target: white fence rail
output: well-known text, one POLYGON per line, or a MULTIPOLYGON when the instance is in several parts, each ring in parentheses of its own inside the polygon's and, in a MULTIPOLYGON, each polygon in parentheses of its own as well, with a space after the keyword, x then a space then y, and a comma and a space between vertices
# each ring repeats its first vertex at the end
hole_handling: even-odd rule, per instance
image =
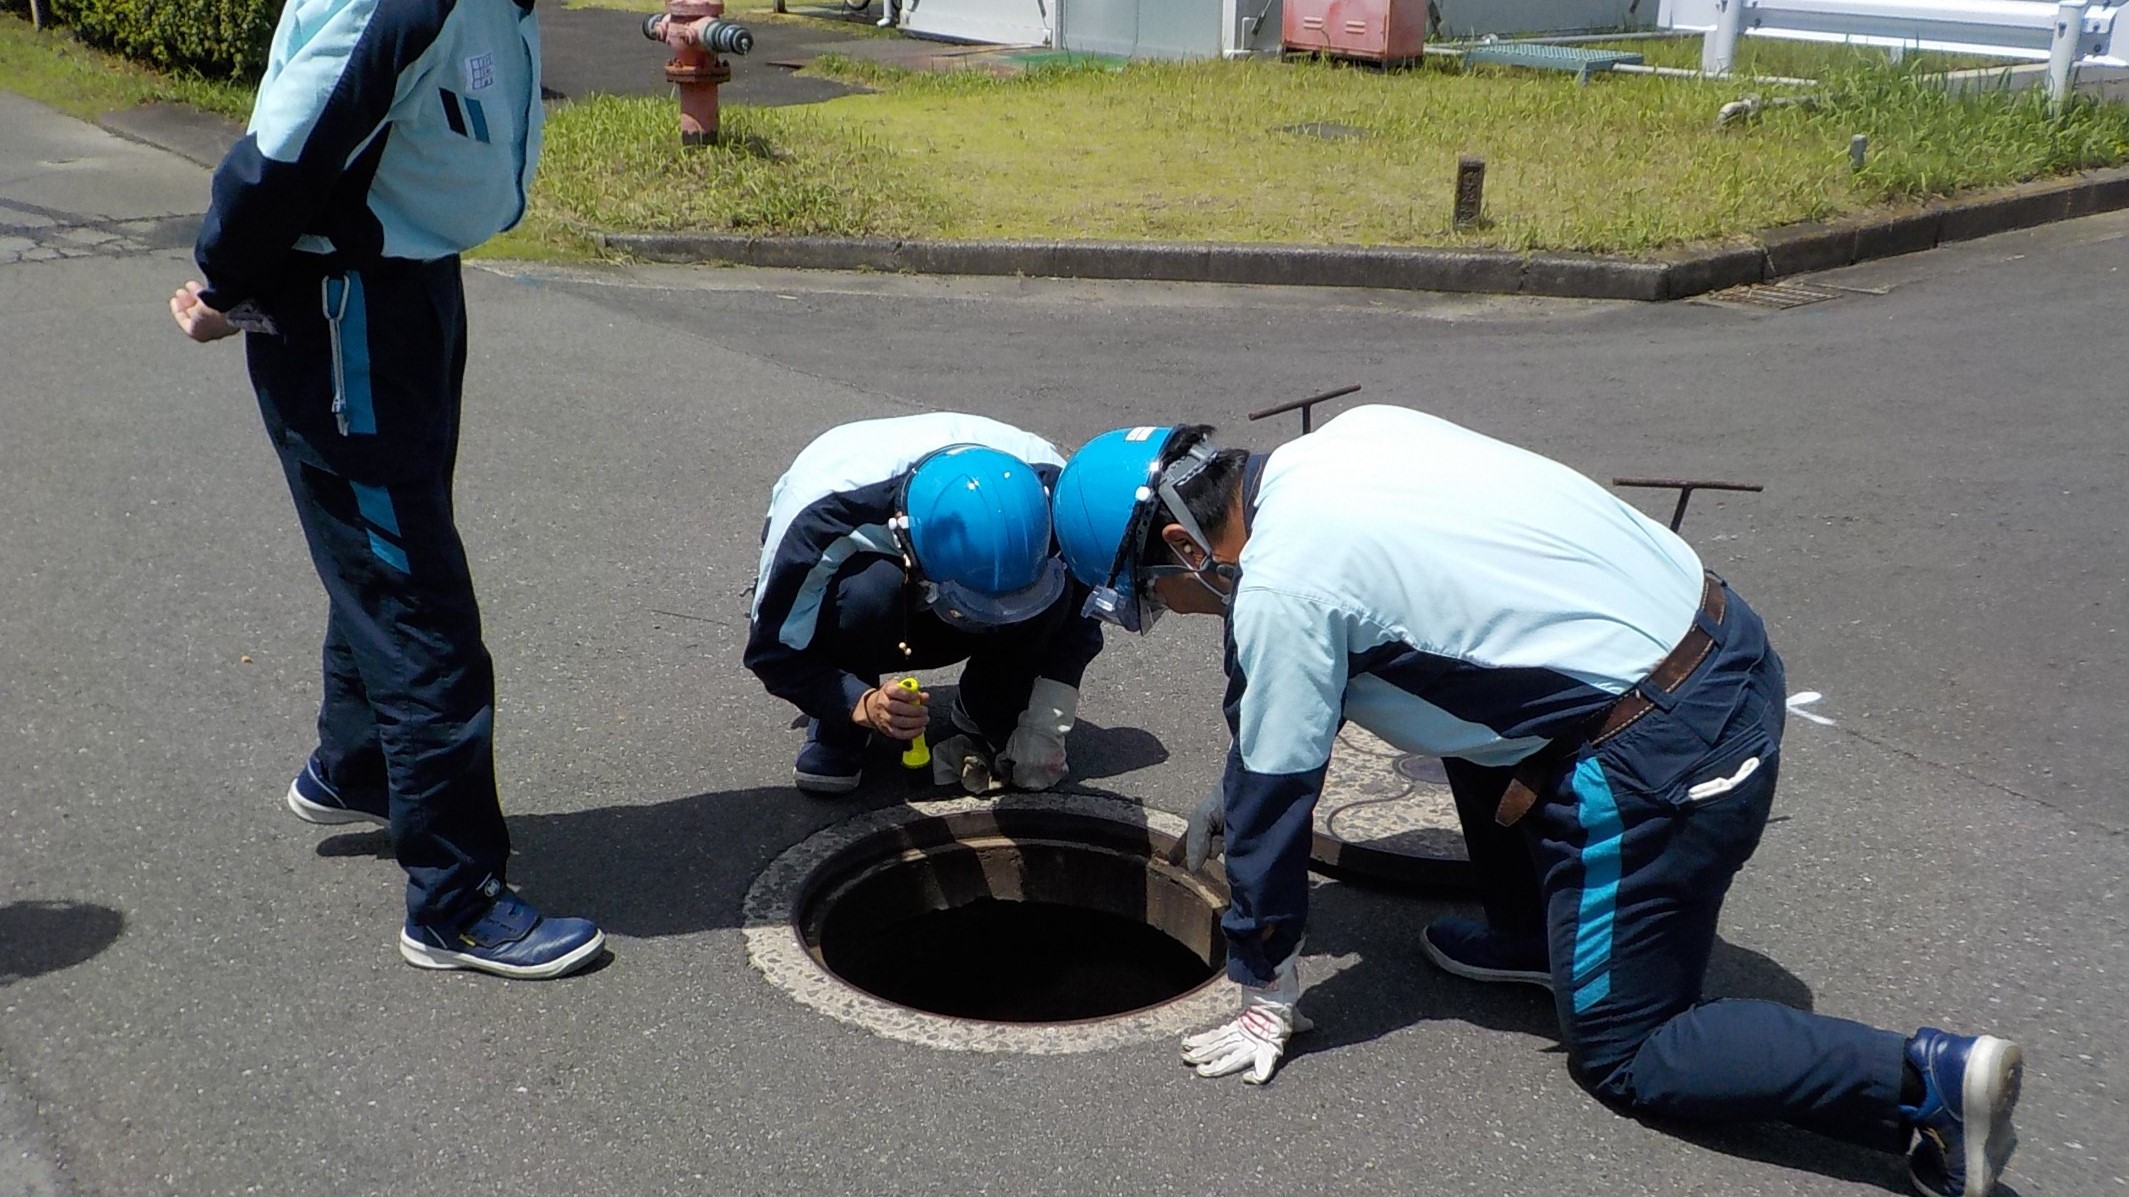
POLYGON ((2120 23, 2124 44, 2116 48, 2117 17, 2129 7, 2079 0, 1691 0, 1662 0, 1658 23, 1666 28, 1704 33, 1702 70, 1711 75, 1726 74, 1734 63, 1738 38, 1744 35, 1972 54, 2049 62, 2048 93, 2059 100, 2069 91, 2077 65, 2129 67, 2129 19, 2120 23))

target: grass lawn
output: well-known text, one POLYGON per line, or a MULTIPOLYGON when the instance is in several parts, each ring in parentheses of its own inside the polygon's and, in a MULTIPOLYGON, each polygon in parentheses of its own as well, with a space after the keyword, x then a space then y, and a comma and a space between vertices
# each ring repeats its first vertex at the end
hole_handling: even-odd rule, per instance
POLYGON ((1783 74, 1809 66, 1823 81, 1816 107, 1774 110, 1755 122, 1714 129, 1716 109, 1756 86, 1653 76, 1611 76, 1577 88, 1568 75, 1485 68, 1465 76, 1443 61, 1396 73, 1304 62, 1135 63, 1121 70, 1064 64, 1004 80, 974 73, 919 75, 847 60, 823 59, 814 69, 882 89, 801 109, 727 110, 727 145, 684 153, 676 147, 671 103, 601 98, 555 114, 537 200, 554 218, 619 230, 698 229, 952 237, 1100 238, 1490 246, 1627 252, 1738 236, 1754 229, 2129 160, 2129 108, 2081 104, 2054 118, 2037 94, 1949 97, 1914 69, 1836 50, 1812 60, 1783 59, 1783 74), (1459 235, 1448 227, 1456 158, 1468 152, 1486 157, 1488 228, 1459 235), (1853 133, 1870 136, 1869 163, 1852 173, 1846 153, 1853 133), (1352 133, 1328 138, 1288 129, 1314 125, 1352 133))
POLYGON ((0 13, 0 90, 12 91, 84 119, 154 101, 182 102, 244 120, 249 116, 254 92, 247 86, 158 73, 78 44, 66 30, 36 30, 28 20, 0 13))
MULTIPOLYGON (((1465 76, 1444 59, 1394 73, 1309 62, 1046 63, 1010 79, 977 73, 917 74, 850 60, 822 59, 813 69, 879 90, 799 108, 726 108, 723 144, 685 151, 678 146, 671 100, 599 98, 560 107, 550 118, 542 167, 524 224, 484 249, 485 256, 569 258, 592 254, 589 231, 732 230, 762 233, 1491 246, 1627 252, 1737 237, 1759 228, 2129 161, 2129 107, 2078 103, 2053 116, 2038 93, 1950 96, 1909 65, 1839 48, 1752 43, 1741 69, 1820 77, 1815 106, 1777 109, 1717 131, 1714 112, 1755 85, 1652 76, 1602 77, 1580 88, 1565 74, 1483 68, 1465 76), (1448 227, 1456 158, 1469 152, 1487 158, 1487 227, 1459 234, 1448 227), (1848 167, 1849 138, 1867 134, 1871 156, 1861 172, 1848 167)), ((248 87, 156 75, 0 14, 0 86, 85 117, 153 100, 183 101, 242 118, 252 102, 248 87)), ((1653 60, 1698 61, 1696 44, 1636 42, 1653 60)), ((740 0, 732 10, 750 20, 766 0, 740 0)))

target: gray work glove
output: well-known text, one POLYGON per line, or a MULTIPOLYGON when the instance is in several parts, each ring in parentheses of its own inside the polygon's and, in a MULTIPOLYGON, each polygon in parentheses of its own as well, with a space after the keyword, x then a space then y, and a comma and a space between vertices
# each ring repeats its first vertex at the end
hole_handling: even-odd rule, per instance
POLYGON ((1183 1038, 1183 1060, 1202 1077, 1213 1078, 1244 1071, 1244 1083, 1261 1085, 1271 1078, 1292 1035, 1313 1029, 1313 1024, 1296 1010, 1300 990, 1296 952, 1276 967, 1273 985, 1262 988, 1244 986, 1245 1006, 1237 1018, 1219 1027, 1183 1038))
POLYGON ((965 792, 972 795, 984 795, 1004 788, 1004 779, 996 776, 990 754, 979 745, 975 737, 963 733, 932 746, 932 773, 934 783, 957 785, 965 792))
POLYGON ((1184 865, 1190 871, 1195 872, 1203 868, 1211 854, 1211 842, 1214 837, 1224 837, 1224 782, 1217 782, 1194 810, 1189 818, 1184 844, 1184 865))

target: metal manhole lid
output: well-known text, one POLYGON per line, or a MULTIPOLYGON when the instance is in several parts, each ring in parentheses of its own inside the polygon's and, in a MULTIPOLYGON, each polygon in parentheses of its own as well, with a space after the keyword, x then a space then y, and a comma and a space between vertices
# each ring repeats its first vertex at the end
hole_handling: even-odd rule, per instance
POLYGON ((1313 121, 1276 127, 1274 131, 1331 140, 1371 138, 1373 134, 1369 129, 1335 122, 1313 121))
POLYGON ((1784 310, 1839 298, 1852 292, 1848 289, 1828 285, 1795 281, 1778 281, 1769 283, 1745 284, 1697 297, 1703 302, 1754 309, 1784 310))
POLYGON ((1474 882, 1453 800, 1439 759, 1404 752, 1357 726, 1349 725, 1339 733, 1316 812, 1310 864, 1320 873, 1402 887, 1470 887, 1474 882))

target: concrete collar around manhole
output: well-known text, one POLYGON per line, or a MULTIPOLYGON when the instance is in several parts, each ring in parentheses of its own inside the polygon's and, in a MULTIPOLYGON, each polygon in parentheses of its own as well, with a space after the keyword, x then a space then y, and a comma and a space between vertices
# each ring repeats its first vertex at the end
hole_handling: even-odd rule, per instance
POLYGON ((1121 801, 1084 795, 1029 794, 918 803, 861 814, 811 836, 773 860, 747 893, 744 914, 750 961, 770 982, 819 1012, 889 1038, 946 1049, 1051 1054, 1087 1051, 1171 1037, 1231 1015, 1236 998, 1224 977, 1224 940, 1218 923, 1228 895, 1217 875, 1189 872, 1165 858, 1186 828, 1181 818, 1121 801))

